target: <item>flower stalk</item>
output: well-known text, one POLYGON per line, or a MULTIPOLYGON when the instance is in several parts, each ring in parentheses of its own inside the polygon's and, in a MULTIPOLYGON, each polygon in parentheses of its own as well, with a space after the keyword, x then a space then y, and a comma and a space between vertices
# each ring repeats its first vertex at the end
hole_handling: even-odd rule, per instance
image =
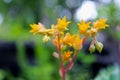
POLYGON ((64 67, 62 60, 61 49, 60 38, 60 34, 59 33, 57 34, 58 38, 58 48, 57 48, 60 61, 60 74, 62 78, 62 80, 63 80, 67 79, 64 77, 66 77, 65 73, 66 75, 64 67))

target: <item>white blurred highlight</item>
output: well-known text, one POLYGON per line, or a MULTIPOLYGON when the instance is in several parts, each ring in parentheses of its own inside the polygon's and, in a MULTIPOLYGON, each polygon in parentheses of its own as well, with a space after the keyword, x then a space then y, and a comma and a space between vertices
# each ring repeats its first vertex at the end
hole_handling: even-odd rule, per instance
POLYGON ((84 1, 81 7, 79 7, 76 11, 75 16, 75 20, 80 21, 82 19, 86 21, 88 20, 95 19, 97 16, 97 12, 95 2, 91 1, 84 1))

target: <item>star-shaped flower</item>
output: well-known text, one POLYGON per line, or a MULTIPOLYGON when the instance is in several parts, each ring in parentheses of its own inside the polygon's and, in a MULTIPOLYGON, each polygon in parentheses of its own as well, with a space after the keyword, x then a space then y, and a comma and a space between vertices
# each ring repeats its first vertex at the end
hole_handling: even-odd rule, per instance
POLYGON ((80 39, 79 35, 76 35, 75 40, 74 38, 73 48, 76 50, 78 50, 82 48, 82 39, 80 39))
POLYGON ((72 46, 74 41, 75 36, 70 34, 71 33, 67 33, 63 39, 63 42, 65 45, 72 46))
POLYGON ((93 23, 93 28, 95 28, 99 30, 104 29, 107 27, 109 27, 109 25, 105 23, 108 21, 105 19, 100 19, 98 20, 97 21, 93 23))
POLYGON ((71 22, 66 20, 66 16, 65 15, 62 19, 58 18, 57 27, 59 31, 67 30, 67 27, 70 23, 71 22))
POLYGON ((31 32, 35 35, 41 31, 44 31, 45 29, 44 25, 40 23, 36 24, 30 24, 30 25, 32 29, 32 30, 29 31, 31 32))
POLYGON ((70 57, 72 53, 73 52, 69 50, 66 52, 64 52, 63 57, 64 61, 69 61, 70 57))
POLYGON ((83 20, 82 19, 81 23, 78 24, 79 30, 80 33, 84 35, 87 34, 87 31, 91 22, 84 23, 86 22, 83 20))

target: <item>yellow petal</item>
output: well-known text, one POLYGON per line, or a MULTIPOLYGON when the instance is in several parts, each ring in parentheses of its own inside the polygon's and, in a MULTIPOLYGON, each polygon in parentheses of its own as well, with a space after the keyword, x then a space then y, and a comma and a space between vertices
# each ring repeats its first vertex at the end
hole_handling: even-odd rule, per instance
POLYGON ((74 39, 75 36, 70 34, 71 33, 67 33, 63 39, 63 43, 66 45, 71 46, 73 45, 74 39))
POLYGON ((45 28, 43 24, 40 23, 36 24, 30 24, 30 25, 32 29, 32 30, 29 31, 32 32, 35 36, 35 34, 39 33, 40 30, 45 30, 45 28))
POLYGON ((58 18, 57 27, 59 31, 69 30, 67 28, 67 27, 70 23, 71 22, 66 20, 66 16, 65 15, 62 19, 58 18))
POLYGON ((97 21, 93 23, 93 28, 95 28, 99 30, 104 29, 107 27, 109 27, 109 25, 105 23, 108 21, 105 19, 100 19, 98 20, 97 21))
POLYGON ((73 48, 76 50, 78 50, 82 48, 82 41, 79 36, 80 35, 76 35, 75 40, 74 38, 73 48))
POLYGON ((72 53, 73 52, 69 50, 66 52, 64 52, 63 57, 64 61, 69 61, 70 57, 72 53))
POLYGON ((81 23, 78 23, 79 31, 80 33, 84 35, 87 34, 87 31, 89 27, 91 22, 84 23, 86 22, 83 20, 82 19, 81 23))

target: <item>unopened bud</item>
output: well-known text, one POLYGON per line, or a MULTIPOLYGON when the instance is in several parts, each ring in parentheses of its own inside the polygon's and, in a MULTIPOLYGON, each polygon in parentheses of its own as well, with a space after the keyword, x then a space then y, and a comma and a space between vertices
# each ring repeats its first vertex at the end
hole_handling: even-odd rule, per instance
POLYGON ((103 44, 100 42, 96 42, 95 46, 98 52, 101 53, 103 48, 103 44))
POLYGON ((59 56, 57 52, 53 52, 53 55, 54 57, 59 59, 59 56))
POLYGON ((43 37, 43 42, 48 42, 50 39, 50 37, 46 35, 43 37))
POLYGON ((90 53, 96 52, 95 51, 95 45, 93 44, 91 45, 90 45, 89 49, 90 53))

